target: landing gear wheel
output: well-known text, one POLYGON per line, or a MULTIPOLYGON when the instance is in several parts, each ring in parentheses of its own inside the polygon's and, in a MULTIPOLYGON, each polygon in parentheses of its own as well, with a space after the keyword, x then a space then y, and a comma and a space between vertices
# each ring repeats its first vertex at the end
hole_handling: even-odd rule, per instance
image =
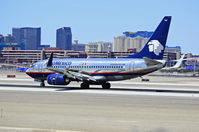
POLYGON ((41 82, 40 85, 40 87, 45 87, 45 83, 43 82, 41 82))
POLYGON ((104 83, 103 85, 102 83, 102 88, 105 89, 110 89, 111 85, 110 83, 104 83))
POLYGON ((85 89, 89 88, 89 84, 87 83, 81 83, 81 86, 79 86, 83 89, 85 89))

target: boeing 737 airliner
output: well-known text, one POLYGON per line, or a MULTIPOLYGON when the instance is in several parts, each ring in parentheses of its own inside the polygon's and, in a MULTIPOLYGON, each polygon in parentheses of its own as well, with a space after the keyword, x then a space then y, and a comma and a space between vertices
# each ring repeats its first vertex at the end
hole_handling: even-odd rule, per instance
POLYGON ((48 60, 42 60, 32 65, 26 72, 30 76, 36 80, 38 80, 41 82, 40 86, 45 86, 44 80, 47 80, 48 84, 53 85, 68 85, 72 81, 82 82, 81 84, 81 88, 89 88, 89 85, 93 84, 102 85, 102 89, 103 88, 107 89, 111 87, 109 81, 113 81, 124 80, 139 77, 158 70, 165 66, 165 62, 166 61, 162 60, 167 38, 171 20, 171 16, 165 16, 151 37, 140 52, 129 56, 125 58, 83 58, 53 58, 53 52, 48 60))

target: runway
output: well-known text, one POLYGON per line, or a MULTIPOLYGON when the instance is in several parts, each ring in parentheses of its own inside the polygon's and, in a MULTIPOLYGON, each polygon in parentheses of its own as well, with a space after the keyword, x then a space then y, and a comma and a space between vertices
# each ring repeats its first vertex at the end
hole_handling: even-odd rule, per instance
POLYGON ((106 132, 148 132, 187 131, 198 131, 199 117, 198 111, 199 109, 199 86, 197 83, 189 84, 174 83, 170 82, 169 83, 139 82, 124 81, 112 83, 112 89, 108 90, 100 89, 100 86, 93 86, 89 89, 83 90, 79 88, 79 84, 73 83, 66 87, 60 86, 48 86, 45 88, 40 88, 39 83, 35 83, 28 79, 4 79, 0 79, 0 131, 7 132, 29 131, 33 132, 37 131, 42 132, 67 132, 71 131, 106 132))

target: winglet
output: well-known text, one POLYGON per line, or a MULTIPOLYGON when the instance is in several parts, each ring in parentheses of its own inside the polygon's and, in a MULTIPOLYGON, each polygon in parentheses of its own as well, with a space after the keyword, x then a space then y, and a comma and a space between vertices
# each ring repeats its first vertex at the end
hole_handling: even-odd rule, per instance
POLYGON ((51 67, 52 65, 53 56, 53 52, 51 52, 50 56, 47 63, 47 67, 51 67))

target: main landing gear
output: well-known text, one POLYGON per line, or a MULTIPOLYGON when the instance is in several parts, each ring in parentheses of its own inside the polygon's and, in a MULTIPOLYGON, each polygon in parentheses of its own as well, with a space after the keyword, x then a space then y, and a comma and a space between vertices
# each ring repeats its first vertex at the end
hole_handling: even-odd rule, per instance
POLYGON ((111 85, 110 83, 106 82, 107 83, 103 83, 102 86, 103 89, 110 89, 111 85))
POLYGON ((45 87, 45 85, 44 81, 41 81, 40 86, 41 87, 45 87))
MULTIPOLYGON (((110 89, 111 85, 110 83, 106 82, 107 83, 97 84, 98 85, 102 85, 102 88, 105 89, 110 89)), ((81 83, 80 87, 83 89, 88 89, 89 87, 89 83, 88 83, 82 82, 84 83, 81 83)), ((94 83, 94 85, 95 85, 95 84, 94 83)))
POLYGON ((89 88, 89 83, 81 83, 80 87, 83 89, 85 89, 89 88))

